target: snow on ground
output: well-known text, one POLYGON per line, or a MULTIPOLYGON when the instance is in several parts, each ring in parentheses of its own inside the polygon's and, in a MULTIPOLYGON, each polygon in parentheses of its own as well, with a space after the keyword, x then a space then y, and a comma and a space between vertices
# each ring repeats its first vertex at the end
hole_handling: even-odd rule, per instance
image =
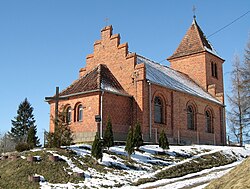
POLYGON ((30 150, 30 151, 35 152, 44 150, 41 148, 35 148, 30 150))
POLYGON ((52 154, 55 156, 57 156, 61 159, 68 163, 68 164, 72 172, 71 172, 67 172, 70 174, 75 173, 80 173, 85 172, 83 170, 79 168, 75 165, 73 164, 72 160, 66 157, 67 156, 60 155, 56 153, 53 152, 52 154))
POLYGON ((37 161, 41 161, 41 157, 39 156, 34 156, 32 157, 36 158, 37 161))
MULTIPOLYGON (((232 168, 241 163, 241 161, 238 161, 236 162, 228 165, 216 167, 210 169, 206 169, 199 172, 186 175, 185 176, 171 179, 163 179, 155 182, 143 184, 137 188, 148 188, 152 187, 161 189, 168 188, 175 189, 189 187, 201 183, 204 187, 208 184, 203 184, 204 182, 208 182, 214 179, 218 178, 222 176, 231 170, 232 168), (163 187, 158 187, 158 186, 162 186, 163 187)), ((198 188, 202 188, 200 185, 198 188)))
MULTIPOLYGON (((133 161, 132 165, 128 163, 124 156, 127 156, 123 146, 116 146, 109 149, 111 153, 104 153, 103 156, 102 162, 98 162, 105 167, 107 173, 98 172, 96 169, 88 167, 87 170, 83 170, 76 166, 70 158, 60 155, 54 151, 48 151, 51 153, 58 156, 67 162, 69 167, 65 169, 71 174, 74 172, 84 172, 85 178, 82 183, 74 184, 70 183, 64 184, 53 184, 44 181, 40 182, 41 188, 45 189, 50 188, 71 188, 82 187, 94 188, 92 187, 101 188, 149 188, 153 187, 166 188, 180 188, 193 186, 197 189, 204 188, 208 182, 223 175, 233 167, 240 163, 246 156, 250 155, 250 149, 246 149, 238 147, 206 146, 208 145, 178 146, 170 146, 170 149, 165 151, 169 155, 164 158, 160 157, 156 154, 161 154, 165 152, 156 145, 141 146, 140 151, 136 151, 131 157, 133 161), (186 175, 182 177, 170 179, 165 179, 151 183, 147 183, 136 187, 131 186, 131 183, 136 181, 141 178, 149 178, 161 170, 163 170, 175 165, 183 163, 206 154, 211 154, 220 151, 225 154, 232 155, 236 157, 238 161, 232 164, 204 170, 199 172, 186 175), (186 158, 178 158, 180 155, 186 158), (112 169, 111 167, 115 167, 117 169, 112 169)), ((80 156, 86 156, 91 154, 91 145, 75 145, 70 147, 74 151, 80 156)), ((79 163, 83 164, 85 163, 81 162, 79 163)))

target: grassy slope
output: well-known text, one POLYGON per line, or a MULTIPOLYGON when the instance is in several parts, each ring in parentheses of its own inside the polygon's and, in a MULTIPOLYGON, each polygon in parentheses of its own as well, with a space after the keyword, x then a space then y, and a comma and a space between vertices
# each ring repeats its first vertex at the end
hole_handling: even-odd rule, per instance
POLYGON ((210 183, 206 188, 207 189, 243 189, 250 188, 250 158, 248 158, 242 163, 228 173, 222 177, 210 183))
MULTIPOLYGON (((25 159, 20 158, 16 160, 0 160, 0 189, 5 189, 20 188, 20 189, 39 188, 39 183, 32 183, 28 181, 28 175, 37 174, 41 175, 50 183, 69 183, 67 182, 76 183, 83 182, 85 178, 78 178, 68 173, 73 171, 65 161, 53 162, 49 161, 49 157, 50 153, 45 150, 41 151, 33 152, 25 152, 20 155, 27 157, 30 155, 37 156, 41 157, 42 161, 33 163, 29 162, 25 159)), ((222 165, 234 162, 236 159, 233 157, 229 157, 218 152, 211 154, 207 155, 203 155, 202 157, 194 159, 185 163, 175 166, 165 170, 161 169, 167 165, 158 165, 152 166, 160 171, 153 177, 146 179, 140 179, 135 183, 130 183, 133 185, 137 185, 148 182, 153 181, 159 180, 165 178, 171 178, 178 177, 204 169, 222 165)), ((112 165, 108 168, 106 166, 98 164, 88 155, 83 157, 69 151, 56 149, 56 153, 67 157, 73 161, 73 164, 83 170, 87 170, 89 168, 95 169, 97 172, 106 174, 108 172, 112 172, 120 168, 112 165)), ((137 162, 133 161, 129 162, 126 156, 122 155, 118 155, 110 152, 105 152, 110 154, 112 158, 116 159, 118 157, 124 160, 124 164, 125 164, 132 169, 137 162)), ((167 155, 161 155, 156 159, 162 159, 169 158, 167 155)), ((181 157, 175 158, 182 160, 188 159, 191 157, 181 157)))
POLYGON ((153 177, 145 179, 140 179, 133 185, 138 185, 147 183, 148 182, 153 182, 158 180, 165 179, 180 177, 188 174, 198 172, 205 169, 209 169, 213 167, 223 166, 224 165, 232 163, 237 159, 233 157, 227 157, 219 152, 218 152, 207 155, 204 155, 198 158, 196 158, 192 160, 185 163, 174 166, 167 169, 159 172, 153 177))
MULTIPOLYGON (((65 169, 69 166, 65 161, 53 162, 49 161, 49 157, 50 153, 43 151, 36 152, 28 152, 21 154, 26 157, 29 155, 37 156, 41 156, 42 161, 38 162, 29 162, 25 159, 19 158, 16 160, 0 160, 0 189, 11 189, 15 188, 26 189, 31 189, 39 188, 39 183, 28 182, 28 175, 38 174, 44 176, 49 182, 54 183, 58 183, 77 182, 78 179, 74 177, 69 175, 65 169)), ((62 150, 60 154, 65 154, 62 150)))

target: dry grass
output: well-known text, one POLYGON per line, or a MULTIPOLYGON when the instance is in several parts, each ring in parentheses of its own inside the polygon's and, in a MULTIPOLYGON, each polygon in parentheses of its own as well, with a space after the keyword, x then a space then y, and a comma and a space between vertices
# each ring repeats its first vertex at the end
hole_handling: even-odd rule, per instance
MULTIPOLYGON (((74 182, 83 181, 84 178, 79 179, 72 176, 68 174, 66 169, 70 166, 64 161, 54 162, 49 161, 48 156, 50 154, 45 151, 39 151, 37 152, 26 152, 21 155, 26 157, 29 155, 37 155, 41 157, 42 161, 38 162, 32 162, 34 163, 29 162, 25 159, 18 158, 17 160, 0 160, 0 189, 11 189, 15 188, 24 189, 34 189, 39 188, 39 183, 28 182, 28 175, 38 174, 43 175, 48 182, 53 183, 61 183, 74 182)), ((71 156, 63 150, 60 150, 60 154, 71 156)))
POLYGON ((236 167, 228 173, 222 177, 218 179, 211 182, 205 189, 245 189, 250 188, 250 158, 248 158, 242 163, 236 167))
POLYGON ((236 161, 236 158, 232 156, 233 157, 226 156, 220 153, 220 152, 216 152, 211 154, 201 156, 201 157, 196 158, 189 161, 169 168, 161 171, 154 175, 154 177, 140 179, 136 182, 132 184, 137 185, 135 186, 140 185, 148 182, 152 182, 163 179, 167 179, 179 177, 192 173, 198 172, 205 169, 209 169, 213 167, 216 167, 232 163, 236 161))

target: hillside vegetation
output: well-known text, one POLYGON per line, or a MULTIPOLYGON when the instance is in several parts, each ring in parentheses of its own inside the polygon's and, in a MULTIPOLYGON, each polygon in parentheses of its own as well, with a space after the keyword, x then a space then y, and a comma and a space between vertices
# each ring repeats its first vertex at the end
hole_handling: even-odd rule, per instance
POLYGON ((103 157, 103 161, 96 161, 91 156, 91 145, 79 145, 70 147, 63 149, 39 149, 15 154, 14 158, 4 159, 0 160, 0 189, 8 189, 19 188, 21 189, 38 188, 118 188, 122 187, 133 188, 144 187, 141 185, 150 182, 155 182, 163 179, 181 177, 185 175, 198 172, 207 169, 233 163, 245 157, 249 152, 241 148, 236 148, 209 146, 170 146, 170 149, 165 151, 157 145, 151 145, 143 146, 133 154, 131 156, 131 160, 129 160, 123 146, 116 146, 104 151, 103 157), (37 176, 41 182, 32 182, 28 180, 28 177, 33 175, 37 176), (51 161, 51 155, 57 156, 60 161, 51 161), (28 161, 32 155, 37 161, 32 162, 28 161))
POLYGON ((245 161, 233 169, 228 173, 222 177, 218 179, 211 182, 206 188, 207 189, 243 189, 250 188, 250 158, 247 158, 245 161))

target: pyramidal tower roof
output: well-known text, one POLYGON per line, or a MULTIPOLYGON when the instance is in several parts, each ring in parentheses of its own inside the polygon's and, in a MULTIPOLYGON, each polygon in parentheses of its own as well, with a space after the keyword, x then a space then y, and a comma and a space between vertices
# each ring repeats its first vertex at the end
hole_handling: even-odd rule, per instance
POLYGON ((206 51, 218 57, 223 60, 217 53, 213 47, 209 42, 207 39, 199 26, 196 21, 196 18, 194 17, 191 25, 178 47, 173 54, 173 55, 166 59, 168 59, 169 60, 180 57, 198 53, 206 51))

